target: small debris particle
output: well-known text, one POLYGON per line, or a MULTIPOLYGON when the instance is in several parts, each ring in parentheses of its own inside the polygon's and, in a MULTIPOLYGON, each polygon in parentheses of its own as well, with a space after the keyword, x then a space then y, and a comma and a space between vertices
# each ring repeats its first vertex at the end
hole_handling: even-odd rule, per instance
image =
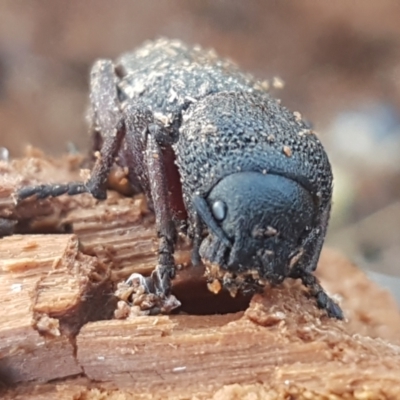
POLYGON ((207 125, 206 125, 202 131, 205 135, 209 134, 213 134, 217 133, 217 129, 216 126, 212 125, 213 124, 209 124, 207 125))
POLYGON ((252 232, 252 237, 256 238, 271 237, 277 235, 278 231, 274 228, 270 226, 265 227, 267 228, 262 228, 258 226, 255 226, 252 232))
POLYGON ((232 286, 227 288, 229 293, 232 298, 235 298, 236 297, 239 290, 239 287, 237 286, 232 286))
POLYGON ((131 86, 127 86, 128 89, 131 89, 131 93, 128 94, 129 97, 133 98, 135 94, 137 95, 141 95, 145 90, 146 89, 143 82, 139 81, 134 84, 136 85, 131 86))
POLYGON ((218 294, 221 290, 222 289, 220 281, 216 279, 215 278, 212 282, 207 284, 208 290, 213 293, 216 294, 218 294))
POLYGON ((270 88, 270 84, 269 80, 265 80, 261 82, 261 87, 266 91, 268 91, 270 88))
POLYGON ((37 242, 33 240, 34 241, 28 241, 24 246, 22 249, 22 250, 27 251, 34 250, 38 247, 38 243, 37 242))
POLYGON ((277 229, 274 228, 270 226, 267 226, 266 230, 265 231, 265 236, 269 237, 274 236, 278 233, 277 229))
POLYGON ((115 178, 119 180, 121 180, 125 178, 129 175, 129 168, 125 166, 124 168, 116 168, 115 171, 115 178))
POLYGON ((41 150, 37 148, 30 145, 29 145, 25 147, 24 152, 24 156, 30 158, 44 158, 44 152, 41 150))
POLYGON ((103 356, 99 356, 96 358, 100 361, 104 361, 105 359, 105 357, 103 356))
POLYGON ((298 132, 298 135, 301 137, 311 134, 311 131, 307 129, 302 129, 302 130, 298 132))
MULTIPOLYGON (((175 251, 174 258, 176 264, 181 266, 182 267, 186 267, 190 265, 191 261, 191 255, 190 250, 185 250, 187 249, 183 250, 179 250, 175 251)), ((184 237, 180 238, 180 240, 183 242, 182 243, 188 238, 184 237)))
POLYGON ((84 181, 87 181, 90 177, 91 173, 90 169, 81 169, 79 174, 81 179, 84 181))
POLYGON ((170 91, 170 95, 168 99, 168 102, 173 103, 174 101, 178 99, 178 96, 176 92, 171 88, 170 91))
POLYGON ((128 304, 124 301, 119 301, 117 304, 117 308, 114 312, 114 318, 117 319, 126 319, 130 314, 130 308, 128 304))
POLYGON ((258 325, 266 327, 274 326, 282 321, 286 318, 286 314, 280 311, 270 312, 261 306, 256 306, 255 308, 247 310, 246 315, 250 320, 258 325))
POLYGON ((292 155, 292 149, 288 146, 284 145, 286 146, 283 146, 283 152, 287 157, 291 157, 292 155))
POLYGON ((117 308, 114 312, 114 317, 117 319, 125 319, 141 315, 148 315, 161 313, 166 314, 170 313, 173 309, 178 308, 181 304, 174 295, 164 296, 158 296, 152 293, 149 293, 145 277, 137 273, 134 273, 129 277, 127 281, 118 283, 115 293, 116 297, 122 300, 117 303, 117 308))
POLYGON ((18 293, 22 291, 22 284, 20 283, 16 283, 11 285, 11 291, 14 293, 18 293))
POLYGON ((302 250, 300 251, 290 259, 289 268, 290 269, 291 269, 295 266, 302 256, 304 252, 304 249, 300 249, 302 250))
POLYGON ((255 226, 252 231, 252 237, 258 239, 263 237, 264 235, 264 230, 259 227, 260 226, 255 226))
POLYGON ((275 141, 275 136, 271 134, 267 137, 267 139, 270 143, 271 141, 271 143, 275 141))
POLYGON ((299 122, 302 120, 302 116, 300 112, 296 111, 294 112, 293 113, 293 114, 295 118, 296 121, 299 122))
POLYGON ((171 125, 173 121, 172 114, 168 114, 166 115, 159 112, 154 112, 154 118, 161 122, 166 127, 171 125))
POLYGON ((185 366, 179 366, 181 367, 177 367, 173 368, 173 372, 178 372, 185 371, 187 367, 185 366))
POLYGON ((273 88, 278 89, 283 89, 285 85, 285 83, 282 79, 278 77, 274 77, 272 83, 273 88))
POLYGON ((0 147, 0 161, 2 161, 8 163, 9 161, 9 153, 8 149, 4 147, 0 147))
POLYGON ((196 103, 197 101, 197 99, 193 97, 190 96, 186 96, 185 99, 185 101, 192 103, 196 103))
POLYGON ((257 270, 253 270, 249 271, 249 274, 251 275, 252 279, 257 280, 261 279, 260 278, 259 271, 257 270))
POLYGON ((267 80, 263 80, 265 81, 258 82, 255 84, 255 88, 258 90, 260 90, 269 91, 270 87, 271 86, 269 81, 267 80))
POLYGON ((57 337, 61 335, 59 327, 59 320, 54 318, 51 318, 47 315, 42 315, 38 321, 36 323, 36 329, 42 334, 47 334, 52 336, 57 337))
POLYGON ((310 391, 307 390, 302 393, 302 394, 305 399, 309 399, 311 400, 315 398, 314 394, 310 391))
MULTIPOLYGON (((123 282, 121 282, 117 284, 117 289, 115 292, 116 297, 123 301, 123 302, 127 302, 129 298, 135 290, 129 283, 123 282)), ((121 307, 123 306, 118 306, 121 307)))

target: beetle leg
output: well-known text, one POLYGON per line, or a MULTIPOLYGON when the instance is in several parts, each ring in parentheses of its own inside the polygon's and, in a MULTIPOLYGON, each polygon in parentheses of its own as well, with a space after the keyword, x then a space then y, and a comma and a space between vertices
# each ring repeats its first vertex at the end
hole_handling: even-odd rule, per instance
POLYGON ((306 287, 309 288, 311 295, 316 298, 317 304, 319 308, 326 310, 329 316, 342 320, 344 318, 343 313, 339 305, 334 302, 328 295, 322 287, 319 282, 317 278, 311 273, 306 271, 296 270, 296 273, 292 273, 291 276, 293 278, 299 278, 306 287))
POLYGON ((57 197, 67 193, 69 195, 74 195, 87 192, 88 191, 84 183, 80 182, 72 182, 65 184, 53 184, 33 186, 26 186, 22 188, 17 191, 16 197, 17 203, 31 196, 36 195, 37 198, 42 199, 49 197, 57 197))
POLYGON ((106 186, 109 173, 112 166, 118 153, 125 135, 125 127, 117 92, 115 71, 114 66, 111 60, 99 60, 93 65, 90 76, 90 93, 92 121, 97 129, 101 133, 103 140, 100 152, 98 155, 90 177, 86 184, 88 191, 97 199, 106 199, 106 186))
POLYGON ((316 269, 326 232, 330 210, 330 203, 323 212, 319 223, 316 228, 313 229, 303 245, 304 254, 296 265, 294 265, 289 274, 289 277, 296 279, 300 279, 305 286, 309 289, 312 296, 316 298, 317 304, 319 307, 326 310, 329 316, 339 319, 343 319, 343 313, 340 307, 329 297, 320 284, 318 279, 311 273, 316 269))
MULTIPOLYGON (((157 295, 151 298, 152 312, 168 312, 181 305, 171 293, 171 281, 175 274, 174 247, 176 240, 176 229, 171 210, 164 156, 164 146, 169 145, 170 133, 161 126, 154 122, 153 113, 139 101, 129 99, 122 107, 123 118, 126 133, 122 153, 128 166, 130 181, 132 176, 145 191, 149 199, 151 199, 156 221, 156 227, 159 239, 158 258, 158 264, 150 277, 140 277, 137 273, 132 277, 138 281, 139 286, 147 293, 157 295)), ((127 282, 133 281, 130 277, 127 282)))
POLYGON ((0 219, 0 238, 11 235, 14 233, 14 228, 18 221, 9 219, 1 218, 0 219))
POLYGON ((196 211, 195 214, 194 230, 193 243, 193 248, 191 256, 191 261, 193 266, 198 266, 201 264, 201 260, 199 252, 200 247, 202 240, 202 229, 203 229, 201 220, 199 215, 196 211))
POLYGON ((156 294, 160 299, 162 305, 167 305, 172 298, 170 294, 171 290, 171 280, 175 274, 175 264, 173 256, 176 237, 176 228, 172 217, 163 149, 164 146, 168 146, 171 140, 171 134, 155 121, 152 112, 138 100, 128 100, 122 107, 123 119, 126 132, 123 151, 129 171, 130 180, 137 179, 138 183, 145 191, 148 197, 152 200, 152 204, 155 215, 157 232, 159 237, 158 264, 150 278, 144 278, 146 283, 143 287, 145 291, 156 294))
POLYGON ((80 182, 76 182, 62 185, 58 184, 54 184, 33 186, 23 188, 17 192, 17 200, 19 201, 36 194, 38 198, 56 197, 66 193, 73 195, 88 192, 98 199, 106 199, 106 184, 110 170, 118 153, 125 135, 125 128, 118 98, 115 82, 115 74, 114 67, 111 61, 107 60, 99 60, 94 65, 91 72, 91 116, 96 125, 96 130, 100 131, 102 135, 103 141, 100 152, 98 153, 96 162, 92 170, 90 178, 86 183, 80 182))
POLYGON ((310 273, 316 270, 318 262, 324 241, 328 224, 330 212, 331 205, 329 203, 325 209, 322 213, 321 217, 314 228, 311 231, 308 236, 304 241, 301 246, 300 250, 302 254, 298 261, 293 267, 293 269, 303 270, 310 273))
POLYGON ((175 274, 175 265, 173 255, 176 236, 176 231, 170 209, 166 174, 163 159, 161 146, 158 144, 155 135, 149 134, 147 138, 147 142, 145 155, 150 189, 156 220, 157 229, 159 237, 159 259, 157 267, 152 275, 154 281, 157 294, 169 295, 171 288, 171 280, 175 274))
POLYGON ((72 194, 88 192, 98 199, 106 199, 106 185, 108 176, 115 159, 121 150, 129 162, 130 180, 132 184, 138 183, 145 186, 153 202, 159 239, 158 264, 146 286, 147 290, 154 291, 166 304, 170 301, 171 281, 175 274, 175 265, 173 256, 176 237, 176 231, 170 207, 166 173, 163 156, 162 146, 168 145, 172 143, 171 133, 154 122, 153 114, 138 101, 130 100, 121 105, 118 98, 114 65, 108 60, 99 60, 94 65, 91 72, 91 107, 92 131, 100 133, 103 141, 90 177, 86 184, 81 182, 63 185, 44 185, 24 188, 17 193, 20 200, 35 194, 39 197, 58 196, 65 193, 72 194), (125 145, 122 150, 122 141, 125 145))

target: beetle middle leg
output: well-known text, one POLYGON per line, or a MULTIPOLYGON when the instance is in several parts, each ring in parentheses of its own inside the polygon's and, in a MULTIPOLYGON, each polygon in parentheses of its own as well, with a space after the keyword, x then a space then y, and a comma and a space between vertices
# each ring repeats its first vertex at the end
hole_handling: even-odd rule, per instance
POLYGON ((10 219, 0 218, 0 238, 2 238, 4 236, 8 236, 13 234, 14 232, 15 225, 16 225, 18 221, 10 219))

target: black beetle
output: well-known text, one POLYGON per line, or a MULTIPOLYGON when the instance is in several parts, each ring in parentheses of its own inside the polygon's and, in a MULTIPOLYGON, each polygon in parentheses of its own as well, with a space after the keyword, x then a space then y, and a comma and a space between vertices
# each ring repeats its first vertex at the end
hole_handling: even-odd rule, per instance
POLYGON ((159 262, 151 277, 143 281, 147 290, 165 298, 169 296, 175 271, 173 256, 177 233, 181 228, 180 219, 187 222, 186 232, 193 240, 192 262, 197 265, 201 259, 208 267, 209 275, 221 280, 229 290, 236 285, 243 289, 254 289, 266 283, 278 284, 287 277, 300 278, 323 309, 332 317, 343 319, 342 310, 325 292, 312 273, 316 268, 328 224, 332 192, 332 173, 328 158, 319 140, 297 113, 290 112, 268 94, 265 84, 242 72, 231 62, 218 58, 213 51, 206 51, 198 47, 191 48, 176 40, 159 39, 145 44, 134 52, 124 54, 114 63, 110 60, 98 60, 91 69, 90 120, 98 158, 87 182, 21 188, 18 194, 20 200, 35 194, 40 198, 89 192, 97 199, 105 199, 107 178, 114 161, 129 169, 128 180, 136 192, 145 191, 154 209, 159 237, 159 262))

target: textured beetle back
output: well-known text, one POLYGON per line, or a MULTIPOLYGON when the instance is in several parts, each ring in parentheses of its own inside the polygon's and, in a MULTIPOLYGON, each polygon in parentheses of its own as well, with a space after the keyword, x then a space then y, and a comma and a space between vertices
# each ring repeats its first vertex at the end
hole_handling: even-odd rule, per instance
POLYGON ((271 173, 281 175, 296 181, 306 188, 319 202, 321 209, 325 208, 330 201, 332 188, 332 177, 331 168, 325 152, 318 138, 297 115, 289 111, 265 93, 226 92, 213 95, 192 105, 183 116, 183 123, 180 130, 180 138, 176 146, 177 163, 182 177, 184 195, 187 206, 191 207, 190 198, 193 193, 198 192, 204 194, 225 176, 242 171, 257 171, 261 173, 271 173))
POLYGON ((181 111, 189 104, 202 99, 212 94, 224 91, 264 91, 262 82, 256 80, 252 75, 241 72, 233 62, 218 58, 213 50, 206 51, 199 47, 189 47, 180 41, 174 40, 160 39, 153 42, 149 42, 134 52, 121 56, 117 62, 117 71, 121 78, 118 84, 121 100, 132 98, 140 98, 146 106, 150 108, 165 126, 171 125, 176 118, 180 118, 181 111))

